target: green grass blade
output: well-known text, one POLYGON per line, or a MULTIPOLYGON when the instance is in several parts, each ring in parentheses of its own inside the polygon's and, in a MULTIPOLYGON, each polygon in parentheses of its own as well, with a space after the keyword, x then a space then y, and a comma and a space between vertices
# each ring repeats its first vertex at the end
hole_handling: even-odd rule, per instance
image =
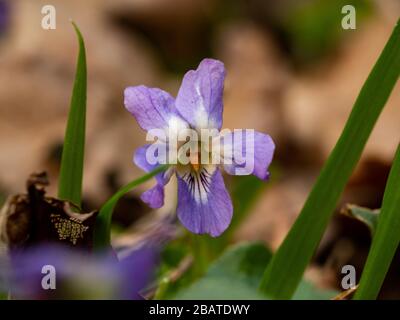
POLYGON ((398 22, 389 40, 360 92, 344 129, 336 145, 323 168, 299 216, 280 247, 267 267, 259 288, 269 296, 276 299, 287 299, 291 298, 301 280, 302 275, 318 244, 347 182, 353 170, 359 159, 372 130, 399 76, 400 68, 400 26, 398 22))
POLYGON ((385 277, 400 241, 400 151, 400 146, 399 144, 388 180, 385 191, 381 210, 376 231, 362 276, 357 290, 355 295, 355 299, 375 299, 378 295, 385 277))
POLYGON ((87 73, 85 47, 83 38, 77 26, 73 23, 79 42, 79 53, 77 63, 75 79, 72 94, 69 115, 64 140, 60 172, 58 193, 58 197, 63 200, 67 200, 80 207, 81 203, 81 197, 83 169, 85 138, 86 107, 87 73))
POLYGON ((168 167, 168 165, 161 165, 161 166, 124 186, 115 193, 101 208, 98 216, 97 216, 94 234, 94 245, 96 249, 106 248, 110 246, 111 227, 111 223, 113 211, 119 199, 134 188, 150 179, 159 173, 165 171, 168 167))

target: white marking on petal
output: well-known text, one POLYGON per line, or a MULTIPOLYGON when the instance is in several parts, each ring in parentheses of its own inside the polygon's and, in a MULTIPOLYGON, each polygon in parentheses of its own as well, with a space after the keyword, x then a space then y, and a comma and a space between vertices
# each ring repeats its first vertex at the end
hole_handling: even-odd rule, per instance
POLYGON ((200 89, 200 85, 199 81, 196 81, 195 86, 196 94, 197 92, 198 96, 202 97, 200 89))
POLYGON ((188 125, 184 120, 177 116, 171 116, 171 117, 168 121, 168 128, 167 135, 169 140, 176 140, 180 132, 188 128, 188 125))
POLYGON ((194 116, 195 118, 195 124, 197 129, 211 128, 215 127, 213 123, 209 124, 209 115, 206 109, 204 103, 203 96, 201 93, 199 80, 195 84, 195 89, 197 94, 199 98, 198 103, 199 104, 194 116))
POLYGON ((175 172, 176 168, 174 167, 170 167, 164 172, 163 177, 166 181, 169 181, 172 176, 175 172))
POLYGON ((195 117, 196 128, 199 129, 205 129, 210 127, 209 124, 208 114, 205 109, 203 105, 200 105, 198 109, 196 110, 195 117))

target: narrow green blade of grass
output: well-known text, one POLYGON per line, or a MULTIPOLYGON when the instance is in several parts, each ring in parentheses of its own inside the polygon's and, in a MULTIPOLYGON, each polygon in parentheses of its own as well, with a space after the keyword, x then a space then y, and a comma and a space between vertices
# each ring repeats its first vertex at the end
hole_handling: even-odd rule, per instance
POLYGON ((137 179, 132 181, 124 186, 120 189, 110 198, 106 202, 101 208, 96 220, 96 223, 94 233, 94 247, 97 249, 102 249, 106 248, 110 246, 111 227, 111 223, 113 211, 119 199, 134 188, 150 179, 156 175, 164 171, 168 168, 168 165, 161 165, 161 166, 137 179))
POLYGON ((80 208, 81 202, 81 197, 83 169, 85 138, 86 106, 87 75, 85 47, 83 38, 77 26, 73 23, 79 42, 79 53, 77 63, 75 79, 71 99, 69 115, 64 140, 60 172, 58 194, 59 198, 63 200, 68 200, 80 208))
POLYGON ((385 277, 400 241, 400 150, 400 146, 399 144, 388 180, 385 191, 381 210, 375 234, 363 273, 361 278, 360 283, 355 295, 355 299, 375 299, 378 295, 385 277))
POLYGON ((311 259, 347 182, 353 170, 359 159, 372 130, 399 76, 400 68, 400 27, 399 22, 360 92, 346 125, 336 145, 324 166, 299 216, 280 247, 267 267, 259 288, 270 297, 276 299, 287 299, 291 298, 301 280, 304 270, 311 259))

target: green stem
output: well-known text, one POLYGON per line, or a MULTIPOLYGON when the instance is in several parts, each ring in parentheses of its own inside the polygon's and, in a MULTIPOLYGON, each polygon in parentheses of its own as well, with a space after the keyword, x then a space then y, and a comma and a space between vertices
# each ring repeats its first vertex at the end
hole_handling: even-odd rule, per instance
POLYGON ((208 266, 210 260, 208 250, 207 243, 207 239, 205 235, 199 235, 190 233, 190 237, 192 246, 193 260, 194 273, 196 278, 203 276, 208 266))
POLYGON ((94 245, 96 249, 106 248, 110 246, 111 240, 111 226, 112 214, 115 207, 120 198, 137 186, 147 181, 158 174, 166 170, 170 165, 161 165, 161 166, 137 179, 127 184, 117 191, 102 207, 97 217, 96 222, 94 234, 94 245))
POLYGON ((164 300, 164 296, 165 297, 171 282, 168 276, 167 276, 160 280, 158 287, 154 296, 153 300, 164 300))

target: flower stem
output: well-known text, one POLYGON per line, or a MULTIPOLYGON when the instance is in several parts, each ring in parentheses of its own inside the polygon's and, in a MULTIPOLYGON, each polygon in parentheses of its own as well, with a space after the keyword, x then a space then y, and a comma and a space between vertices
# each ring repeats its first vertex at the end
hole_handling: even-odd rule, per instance
POLYGON ((96 223, 94 233, 94 247, 97 249, 102 249, 110 247, 111 243, 111 226, 112 214, 115 207, 120 198, 137 186, 147 181, 158 174, 164 171, 168 168, 168 165, 161 165, 154 170, 148 173, 137 179, 130 182, 118 190, 113 196, 109 198, 101 208, 96 220, 96 223))
POLYGON ((198 278, 204 275, 204 274, 207 269, 209 262, 209 257, 207 245, 205 235, 190 234, 191 242, 191 247, 193 255, 194 262, 193 264, 194 270, 194 274, 195 278, 198 278))

